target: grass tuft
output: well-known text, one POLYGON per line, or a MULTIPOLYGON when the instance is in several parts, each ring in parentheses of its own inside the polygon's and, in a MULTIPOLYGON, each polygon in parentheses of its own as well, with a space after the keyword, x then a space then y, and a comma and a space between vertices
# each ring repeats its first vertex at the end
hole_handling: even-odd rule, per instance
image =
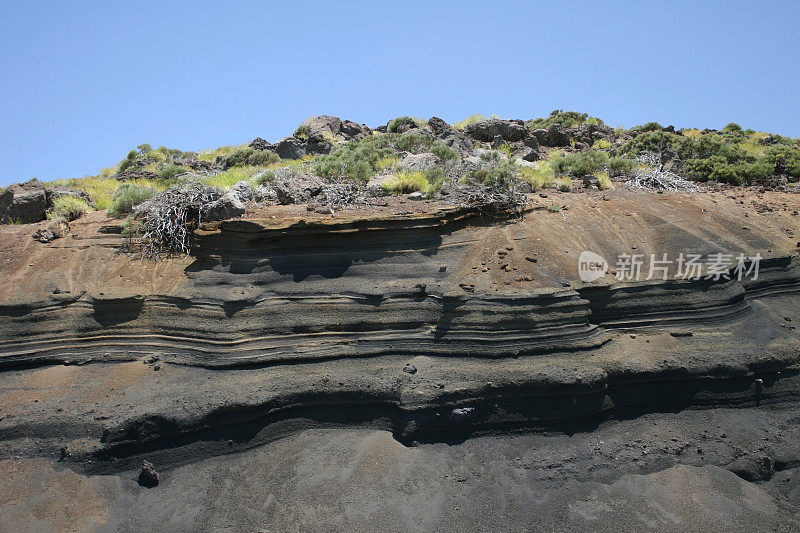
POLYGON ((430 183, 424 173, 419 171, 398 173, 382 185, 384 191, 390 194, 406 194, 414 192, 421 192, 426 193, 430 186, 430 183))

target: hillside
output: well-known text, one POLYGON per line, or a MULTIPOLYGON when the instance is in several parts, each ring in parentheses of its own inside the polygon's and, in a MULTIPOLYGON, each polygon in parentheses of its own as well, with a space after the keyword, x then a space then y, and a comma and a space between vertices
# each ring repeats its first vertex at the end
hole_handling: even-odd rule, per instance
POLYGON ((654 124, 617 130, 584 113, 558 112, 530 121, 475 117, 458 124, 402 117, 376 128, 325 116, 310 118, 288 138, 194 153, 142 145, 97 177, 9 186, 0 201, 0 309, 0 521, 16 531, 233 530, 702 530, 795 530, 800 527, 800 330, 800 140, 726 126, 718 131, 679 130, 654 124))

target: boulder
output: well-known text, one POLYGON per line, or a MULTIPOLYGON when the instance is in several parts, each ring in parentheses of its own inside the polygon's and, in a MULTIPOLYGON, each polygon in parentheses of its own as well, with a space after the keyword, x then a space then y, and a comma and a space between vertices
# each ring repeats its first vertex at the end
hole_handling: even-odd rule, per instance
POLYGON ((138 484, 143 487, 150 488, 157 486, 159 483, 159 474, 155 470, 153 465, 147 461, 143 461, 141 469, 138 478, 138 484))
POLYGON ((452 129, 448 123, 442 119, 438 117, 431 117, 428 121, 428 125, 434 133, 434 134, 438 136, 452 129))
POLYGON ((292 171, 292 169, 287 169, 287 171, 280 172, 276 170, 276 176, 272 183, 272 186, 276 193, 278 201, 283 204, 292 204, 303 203, 320 194, 322 191, 324 183, 320 178, 314 175, 302 172, 292 171))
POLYGON ((59 217, 50 221, 50 223, 44 228, 38 229, 33 235, 33 239, 43 243, 47 243, 51 241, 62 237, 69 234, 70 228, 69 223, 63 217, 59 217))
POLYGON ((538 129, 533 131, 532 134, 540 145, 552 147, 559 147, 568 146, 570 138, 569 135, 564 128, 558 125, 553 125, 546 129, 538 129))
POLYGON ((313 154, 325 154, 329 153, 333 145, 323 140, 321 133, 317 132, 313 134, 310 134, 307 140, 301 139, 293 136, 285 138, 278 142, 275 146, 276 153, 283 159, 301 159, 303 156, 313 154))
POLYGON ((299 159, 306 155, 306 142, 294 137, 287 137, 278 142, 275 146, 276 153, 283 159, 299 159))
POLYGON ((424 199, 424 195, 420 192, 419 191, 408 194, 407 198, 410 200, 416 201, 420 201, 424 199))
POLYGON ((468 125, 465 129, 466 134, 472 138, 484 142, 492 142, 497 136, 501 136, 505 141, 510 142, 520 141, 528 136, 528 130, 523 121, 517 120, 488 119, 468 125))
POLYGON ((524 146, 514 151, 512 155, 517 158, 525 161, 532 162, 538 161, 540 157, 538 151, 528 146, 524 146))
POLYGON ((534 150, 539 150, 539 143, 536 137, 530 131, 529 134, 522 142, 523 145, 533 149, 534 150))
POLYGON ((262 138, 258 137, 249 143, 249 147, 250 147, 256 150, 273 150, 275 146, 262 138))
POLYGON ((85 200, 88 205, 93 205, 87 192, 65 187, 47 187, 36 179, 26 182, 9 186, 0 197, 0 223, 33 223, 45 220, 47 210, 53 206, 53 201, 59 197, 67 195, 85 200))
POLYGON ((423 171, 438 165, 440 161, 438 156, 432 153, 423 153, 419 154, 407 154, 399 164, 399 167, 406 172, 423 171))
POLYGON ((463 133, 453 130, 448 130, 439 136, 440 142, 462 154, 467 154, 473 149, 474 141, 463 133))
POLYGON ((382 174, 370 178, 366 185, 366 190, 368 195, 373 196, 385 196, 386 192, 383 186, 388 182, 394 179, 394 176, 390 174, 382 174))
POLYGON ((46 211, 51 205, 44 185, 36 179, 23 183, 10 185, 0 197, 0 223, 32 223, 44 220, 46 211))
MULTIPOLYGON (((398 133, 404 133, 410 130, 415 129, 419 127, 413 119, 409 117, 404 117, 396 123, 394 127, 395 128, 393 132, 398 133)), ((387 124, 387 132, 388 130, 388 125, 392 123, 399 119, 394 119, 387 124)))
POLYGON ((248 182, 243 180, 238 182, 232 187, 231 191, 240 201, 245 202, 249 202, 254 201, 255 191, 252 185, 248 182))
POLYGON ((206 221, 216 221, 225 220, 240 216, 245 213, 245 206, 233 192, 229 192, 207 206, 203 213, 203 219, 206 221))
POLYGON ((324 132, 328 132, 335 136, 340 134, 342 126, 342 121, 337 117, 325 115, 320 116, 312 116, 302 123, 301 127, 307 128, 309 134, 317 134, 321 135, 324 132))
POLYGON ((346 140, 359 140, 371 134, 371 129, 367 126, 362 124, 358 124, 354 122, 345 120, 341 123, 340 135, 346 140))
POLYGON ((255 189, 254 194, 254 200, 257 202, 278 202, 278 197, 275 189, 271 186, 260 185, 255 189))

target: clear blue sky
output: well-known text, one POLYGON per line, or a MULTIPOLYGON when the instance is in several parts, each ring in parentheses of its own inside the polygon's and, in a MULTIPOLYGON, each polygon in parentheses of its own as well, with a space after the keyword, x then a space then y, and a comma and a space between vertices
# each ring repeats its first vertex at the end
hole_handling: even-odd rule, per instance
POLYGON ((191 150, 242 143, 260 136, 272 141, 289 134, 307 115, 331 114, 375 126, 399 115, 438 116, 454 122, 476 112, 525 119, 545 115, 557 108, 589 112, 610 124, 628 127, 652 120, 681 127, 720 127, 729 122, 800 138, 800 1, 572 2, 405 1, 401 2, 169 2, 3 2, 0 6, 1 71, 0 94, 0 185, 37 176, 43 180, 90 175, 120 159, 140 142, 191 150))

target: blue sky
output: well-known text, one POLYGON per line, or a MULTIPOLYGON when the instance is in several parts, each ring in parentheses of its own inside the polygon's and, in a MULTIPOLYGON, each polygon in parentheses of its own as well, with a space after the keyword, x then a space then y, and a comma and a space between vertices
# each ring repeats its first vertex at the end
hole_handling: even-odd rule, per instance
POLYGON ((140 142, 191 150, 242 143, 260 136, 272 141, 289 134, 307 115, 331 114, 375 126, 399 115, 438 116, 453 122, 474 113, 526 119, 546 115, 555 108, 588 112, 615 126, 627 127, 653 120, 679 127, 720 127, 729 122, 800 138, 800 1, 584 2, 440 2, 407 0, 402 2, 15 2, 0 2, 0 72, 0 185, 35 177, 45 180, 91 175, 119 160, 140 142))

